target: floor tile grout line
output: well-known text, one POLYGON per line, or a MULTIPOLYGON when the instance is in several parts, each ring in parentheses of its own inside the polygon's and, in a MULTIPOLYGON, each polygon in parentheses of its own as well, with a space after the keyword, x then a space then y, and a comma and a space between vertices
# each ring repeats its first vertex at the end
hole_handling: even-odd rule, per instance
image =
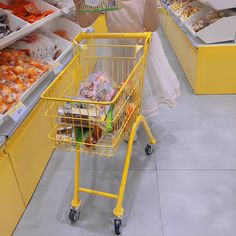
POLYGON ((191 171, 195 172, 193 171, 204 172, 228 172, 228 171, 232 172, 236 172, 236 169, 170 169, 166 168, 168 169, 157 169, 157 171, 177 171, 175 172, 179 171, 183 171, 181 172, 185 171, 187 172, 191 171))
MULTIPOLYGON (((109 169, 111 168, 107 169, 102 168, 100 169, 84 168, 79 171, 117 171, 122 172, 122 169, 109 169)), ((144 168, 146 169, 140 168, 131 168, 133 169, 129 169, 129 171, 156 171, 159 169, 153 168, 144 168)), ((53 170, 48 170, 49 172, 60 171, 73 171, 73 169, 51 169, 53 170)))
MULTIPOLYGON (((156 167, 156 163, 155 162, 155 167, 151 168, 132 168, 128 170, 131 171, 187 171, 192 171, 211 172, 217 172, 215 171, 221 172, 225 172, 229 171, 232 172, 236 172, 236 169, 180 169, 182 168, 178 169, 164 168, 166 169, 154 168, 156 167)), ((83 171, 122 171, 122 169, 114 169, 110 168, 106 169, 102 168, 98 169, 88 168, 84 168, 80 170, 83 171)), ((69 169, 70 168, 66 169, 56 169, 56 171, 73 171, 73 169, 69 169)), ((47 170, 50 172, 51 172, 51 170, 47 170)))
POLYGON ((158 196, 158 200, 160 211, 160 217, 161 221, 162 231, 163 236, 165 236, 164 228, 163 219, 162 213, 161 200, 160 195, 159 182, 158 173, 156 170, 156 174, 157 188, 158 196))
MULTIPOLYGON (((149 157, 151 158, 155 158, 155 163, 153 167, 144 167, 146 168, 138 167, 132 167, 128 170, 135 170, 139 171, 145 170, 154 171, 236 171, 236 168, 162 168, 158 167, 158 159, 154 153, 153 157, 149 157)), ((116 168, 118 169, 110 168, 93 168, 88 167, 80 169, 83 171, 84 170, 99 170, 116 171, 120 171, 123 169, 121 168, 116 168)), ((69 168, 61 169, 60 168, 56 170, 63 171, 69 171, 73 170, 73 168, 69 168)), ((50 166, 51 165, 47 166, 47 168, 50 172, 50 166)))

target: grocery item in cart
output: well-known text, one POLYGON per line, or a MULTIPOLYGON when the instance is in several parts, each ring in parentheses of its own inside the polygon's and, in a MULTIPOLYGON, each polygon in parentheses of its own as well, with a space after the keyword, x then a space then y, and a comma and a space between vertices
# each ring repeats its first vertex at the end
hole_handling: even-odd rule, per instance
MULTIPOLYGON (((80 85, 77 96, 73 97, 70 97, 70 99, 77 100, 97 102, 108 102, 112 100, 116 93, 107 75, 101 72, 97 72, 88 76, 88 79, 80 85)), ((100 105, 96 106, 91 103, 90 104, 86 103, 67 103, 66 105, 59 113, 63 114, 65 113, 69 115, 70 114, 80 117, 82 116, 85 117, 90 117, 97 118, 102 116, 109 110, 109 106, 104 106, 100 105)))
MULTIPOLYGON (((115 95, 115 90, 111 84, 109 79, 107 75, 101 72, 97 72, 88 76, 88 78, 85 82, 81 83, 77 96, 73 99, 80 100, 88 101, 101 102, 108 102, 112 100, 112 99, 115 95)), ((100 105, 95 107, 92 103, 88 104, 86 103, 82 103, 84 104, 72 104, 72 111, 74 108, 75 114, 76 112, 76 108, 77 106, 80 111, 80 112, 83 116, 100 117, 104 115, 109 109, 109 106, 104 106, 100 105)))
POLYGON ((54 11, 52 10, 42 11, 37 8, 34 2, 29 1, 25 0, 8 0, 8 4, 0 3, 0 8, 7 10, 9 10, 16 16, 30 23, 33 23, 53 13, 54 11))
POLYGON ((102 102, 109 102, 115 94, 115 90, 113 88, 107 75, 102 72, 98 72, 89 76, 87 80, 83 83, 81 85, 78 94, 81 100, 88 100, 102 102))
POLYGON ((34 59, 30 57, 27 51, 8 48, 0 51, 0 114, 6 113, 15 103, 19 101, 21 95, 35 83, 49 68, 48 65, 34 59))
MULTIPOLYGON (((76 138, 79 143, 81 138, 86 147, 91 147, 92 144, 95 144, 101 139, 103 131, 108 132, 113 131, 108 119, 112 120, 113 109, 109 106, 97 105, 90 103, 67 102, 64 107, 59 107, 58 114, 61 118, 62 124, 72 124, 77 126, 76 134, 76 138), (82 129, 81 127, 88 127, 82 129)), ((88 76, 88 79, 80 85, 79 90, 77 96, 69 99, 78 100, 96 102, 108 102, 112 100, 116 93, 107 75, 101 72, 97 72, 88 76)))
POLYGON ((97 144, 102 137, 102 129, 97 125, 95 125, 91 128, 81 127, 77 127, 76 130, 76 142, 80 143, 83 142, 87 148, 91 148, 93 146, 91 145, 97 144))
POLYGON ((210 10, 206 16, 204 17, 199 18, 194 21, 192 25, 192 29, 196 32, 197 32, 203 29, 209 25, 212 24, 222 18, 228 16, 227 12, 223 11, 220 11, 210 10))
POLYGON ((61 126, 61 127, 57 129, 57 138, 58 140, 67 141, 72 141, 73 139, 73 130, 71 126, 61 126))
POLYGON ((27 36, 20 40, 19 40, 10 47, 21 50, 25 50, 29 51, 30 56, 35 59, 38 60, 47 60, 45 59, 51 60, 55 60, 61 55, 62 51, 62 50, 59 45, 61 44, 54 37, 54 39, 40 33, 32 33, 27 36))

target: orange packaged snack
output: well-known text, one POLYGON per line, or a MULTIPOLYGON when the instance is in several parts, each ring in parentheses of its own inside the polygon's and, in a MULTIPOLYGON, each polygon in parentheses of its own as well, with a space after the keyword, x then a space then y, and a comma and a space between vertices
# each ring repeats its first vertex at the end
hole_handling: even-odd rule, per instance
POLYGON ((34 2, 32 2, 25 0, 9 0, 7 4, 0 3, 0 8, 7 10, 10 10, 13 14, 22 19, 30 23, 33 23, 53 13, 55 11, 50 10, 43 12, 40 11, 36 6, 34 2))
POLYGON ((69 37, 66 31, 64 30, 56 30, 58 31, 54 31, 53 33, 59 36, 60 37, 61 37, 69 41, 70 41, 69 37))
POLYGON ((5 49, 0 52, 0 114, 3 114, 9 110, 19 99, 23 92, 29 88, 49 69, 48 65, 35 60, 29 56, 27 50, 5 49))

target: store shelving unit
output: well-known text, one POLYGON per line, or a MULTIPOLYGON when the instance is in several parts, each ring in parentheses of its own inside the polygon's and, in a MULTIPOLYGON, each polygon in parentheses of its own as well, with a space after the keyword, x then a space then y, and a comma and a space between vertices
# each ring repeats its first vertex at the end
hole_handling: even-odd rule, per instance
MULTIPOLYGON (((236 93, 236 72, 234 69, 236 57, 236 45, 234 41, 235 37, 232 37, 232 32, 236 32, 233 28, 236 24, 230 24, 231 19, 235 18, 236 13, 232 14, 232 17, 227 18, 227 23, 222 27, 218 27, 221 20, 207 27, 207 29, 201 31, 205 33, 204 37, 194 34, 186 26, 186 22, 192 21, 202 14, 201 12, 197 13, 184 22, 179 19, 168 6, 162 3, 163 7, 159 9, 162 27, 176 54, 190 84, 195 94, 229 94, 236 93), (226 30, 231 30, 231 38, 227 38, 226 30)), ((209 4, 204 5, 205 13, 207 9, 215 10, 209 4)), ((224 1, 216 0, 213 2, 228 2, 224 1)), ((223 5, 226 8, 230 5, 223 5)))
MULTIPOLYGON (((55 12, 42 19, 31 24, 13 15, 7 11, 3 10, 0 11, 3 12, 7 13, 10 17, 10 21, 11 21, 13 25, 21 26, 21 29, 7 36, 0 40, 0 49, 1 49, 8 46, 17 40, 25 36, 46 24, 51 21, 51 20, 56 18, 65 14, 65 12, 70 10, 71 5, 69 6, 65 9, 59 9, 47 3, 42 0, 32 0, 38 8, 39 9, 44 11, 47 10, 52 10, 55 12)), ((0 0, 0 3, 5 3, 8 1, 6 0, 0 0)))
MULTIPOLYGON (((13 231, 30 199, 35 189, 53 150, 50 142, 48 138, 48 134, 50 129, 50 125, 48 121, 44 116, 46 109, 46 104, 40 100, 40 95, 55 78, 62 69, 68 64, 72 57, 72 42, 66 40, 61 38, 60 40, 63 51, 60 57, 56 60, 50 62, 52 69, 44 75, 21 97, 19 102, 8 112, 0 117, 0 168, 6 168, 11 169, 9 174, 0 172, 0 182, 3 181, 5 183, 1 189, 5 194, 0 193, 0 201, 4 207, 0 214, 0 219, 5 218, 4 227, 0 227, 0 235, 10 235, 13 231), (13 200, 10 196, 7 199, 6 194, 14 193, 17 197, 13 200), (13 212, 14 218, 8 214, 7 212, 13 212), (18 113, 19 109, 23 111, 18 113)), ((0 12, 4 12, 8 14, 11 27, 21 26, 21 29, 0 40, 0 50, 8 46, 32 32, 39 31, 59 39, 59 36, 52 33, 59 29, 66 29, 70 40, 81 31, 91 32, 93 28, 83 29, 76 24, 65 18, 66 14, 70 13, 74 6, 70 5, 63 9, 58 9, 41 0, 31 0, 42 10, 49 9, 54 10, 54 13, 32 24, 30 24, 1 9, 0 12)), ((6 3, 6 0, 0 0, 1 3, 6 3)))
MULTIPOLYGON (((82 29, 78 25, 63 17, 68 12, 73 8, 73 5, 69 5, 66 9, 55 9, 55 7, 47 3, 42 1, 43 3, 44 9, 54 9, 56 13, 39 21, 33 24, 25 24, 28 26, 23 28, 23 29, 11 34, 8 36, 0 40, 0 48, 4 48, 10 45, 17 40, 22 38, 26 35, 32 32, 40 32, 50 36, 51 38, 55 37, 55 39, 59 41, 63 50, 62 54, 60 56, 57 60, 50 62, 52 70, 43 75, 36 83, 21 96, 20 101, 24 106, 24 113, 20 114, 15 121, 13 120, 10 115, 12 112, 11 110, 4 115, 0 116, 0 135, 9 137, 9 135, 13 133, 16 128, 27 115, 40 97, 41 92, 49 85, 56 76, 68 63, 71 59, 72 55, 72 41, 74 37, 81 31, 90 32, 94 30, 92 28, 82 29), (70 41, 68 41, 52 33, 53 32, 59 29, 64 29, 64 28, 68 30, 68 34, 70 41), (45 7, 44 5, 48 5, 51 7, 45 7)), ((22 23, 22 20, 18 18, 19 22, 22 23)), ((38 1, 36 4, 40 6, 38 1)), ((13 14, 11 17, 15 17, 13 14)), ((0 8, 0 12, 2 11, 0 8)))

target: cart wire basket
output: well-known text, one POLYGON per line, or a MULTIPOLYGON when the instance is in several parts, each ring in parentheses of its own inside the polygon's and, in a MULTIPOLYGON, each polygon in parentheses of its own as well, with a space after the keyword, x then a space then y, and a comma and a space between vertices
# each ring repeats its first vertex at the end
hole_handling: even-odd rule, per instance
POLYGON ((117 201, 116 206, 113 212, 115 217, 114 221, 115 233, 121 234, 122 218, 124 211, 122 205, 133 145, 134 138, 139 123, 142 123, 148 137, 148 143, 145 149, 146 155, 152 155, 154 148, 156 142, 145 119, 140 112, 142 104, 142 92, 144 83, 144 79, 146 59, 151 33, 106 34, 80 33, 74 40, 73 50, 74 50, 73 58, 65 68, 43 93, 40 97, 47 102, 48 107, 45 115, 50 119, 51 125, 51 130, 49 137, 52 141, 55 148, 59 148, 68 151, 75 151, 74 192, 69 219, 74 223, 79 217, 79 210, 81 203, 79 196, 79 192, 84 192, 114 199, 117 201), (79 178, 80 153, 86 153, 95 157, 100 156, 110 158, 115 156, 120 144, 124 139, 125 134, 129 134, 129 140, 118 194, 110 193, 79 187, 79 178), (104 88, 101 90, 94 92, 94 87, 100 87, 96 83, 98 77, 104 88), (81 99, 81 92, 87 95, 86 99, 81 99), (91 81, 91 76, 96 79, 91 81), (107 99, 108 94, 111 96, 107 99), (105 92, 109 90, 109 94, 105 92))
POLYGON ((98 5, 97 6, 93 6, 87 5, 85 1, 82 3, 79 9, 80 12, 103 12, 110 11, 119 10, 121 6, 120 2, 117 0, 100 0, 98 5))

